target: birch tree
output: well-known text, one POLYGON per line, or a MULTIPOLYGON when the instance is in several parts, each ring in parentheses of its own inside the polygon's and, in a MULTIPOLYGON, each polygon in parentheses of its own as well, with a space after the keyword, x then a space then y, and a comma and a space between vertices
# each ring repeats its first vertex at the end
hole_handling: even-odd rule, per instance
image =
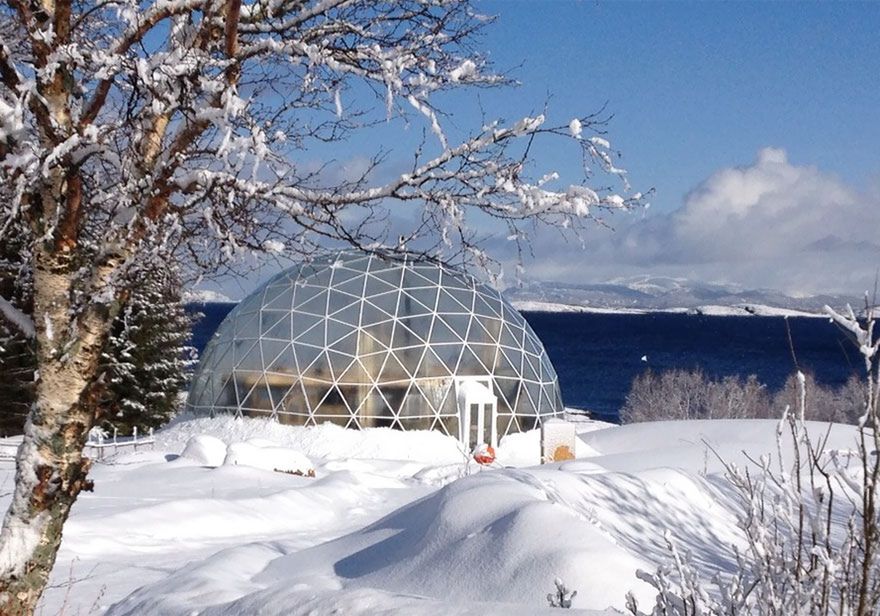
POLYGON ((481 31, 490 22, 463 0, 247 0, 2 0, 0 12, 0 236, 4 242, 23 228, 32 240, 27 248, 33 277, 33 310, 29 316, 1 297, 0 312, 35 341, 37 359, 36 398, 19 452, 14 496, 0 535, 0 613, 32 613, 52 568, 64 523, 79 492, 91 489, 83 447, 103 385, 98 364, 114 318, 126 301, 128 271, 159 249, 195 274, 228 270, 245 254, 269 252, 307 258, 316 247, 335 242, 366 250, 417 250, 426 258, 486 263, 474 220, 490 220, 516 243, 537 223, 574 231, 608 211, 634 207, 642 196, 630 194, 603 132, 604 118, 596 113, 551 126, 542 114, 507 122, 493 119, 453 136, 441 101, 443 92, 508 85, 477 48, 481 31), (344 157, 349 139, 381 122, 393 128, 423 127, 426 137, 408 156, 407 171, 391 174, 379 149, 356 177, 340 177, 310 163, 318 156, 344 157), (563 181, 550 169, 534 169, 527 156, 535 139, 555 139, 583 164, 584 176, 563 181))

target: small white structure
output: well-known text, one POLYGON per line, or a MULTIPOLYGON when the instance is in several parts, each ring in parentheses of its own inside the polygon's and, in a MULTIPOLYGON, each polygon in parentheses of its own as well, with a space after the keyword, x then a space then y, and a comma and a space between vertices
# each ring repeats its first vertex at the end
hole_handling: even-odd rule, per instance
POLYGON ((482 444, 487 444, 493 447, 498 447, 498 436, 497 423, 498 411, 497 407, 498 399, 493 393, 492 377, 461 376, 455 378, 456 399, 459 412, 459 440, 468 448, 482 444))
POLYGON ((575 448, 576 428, 574 424, 559 418, 549 418, 542 421, 541 432, 542 449, 541 458, 542 463, 558 462, 575 458, 575 448))

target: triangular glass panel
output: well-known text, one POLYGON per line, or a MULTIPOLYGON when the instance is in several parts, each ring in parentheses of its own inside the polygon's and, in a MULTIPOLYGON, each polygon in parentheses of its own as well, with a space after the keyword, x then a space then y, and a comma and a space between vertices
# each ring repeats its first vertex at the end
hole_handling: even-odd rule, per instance
POLYGON ((500 342, 502 346, 506 346, 518 350, 522 348, 521 340, 522 338, 522 332, 520 329, 519 331, 512 329, 508 323, 505 323, 501 333, 501 340, 500 342))
POLYGON ((468 281, 462 276, 456 273, 446 269, 443 269, 440 276, 440 286, 444 288, 452 288, 465 289, 469 287, 468 281))
POLYGON ((375 427, 386 426, 388 422, 386 420, 390 415, 390 411, 378 388, 373 387, 366 394, 362 394, 356 413, 359 422, 362 426, 371 427, 375 427))
POLYGON ((497 343, 499 340, 502 327, 501 320, 489 317, 475 317, 474 321, 482 332, 493 342, 497 343))
POLYGON ((540 355, 541 351, 541 346, 537 339, 536 335, 528 328, 525 333, 524 340, 524 347, 527 352, 537 355, 540 355))
POLYGON ((340 390, 336 386, 331 386, 327 391, 315 413, 320 415, 336 417, 346 417, 346 424, 348 419, 352 414, 347 405, 345 398, 340 390))
POLYGON ((331 350, 327 352, 329 357, 330 365, 334 380, 338 380, 341 375, 347 370, 354 360, 354 356, 347 354, 339 353, 331 350))
POLYGON ((452 344, 450 345, 432 345, 431 349, 445 366, 449 370, 450 374, 456 374, 458 361, 461 354, 463 345, 459 344, 452 344))
POLYGON ((350 365, 343 373, 337 376, 337 382, 349 385, 359 385, 369 383, 371 379, 369 375, 364 368, 360 361, 354 360, 350 365))
POLYGON ((524 387, 530 402, 531 407, 526 409, 527 413, 525 414, 535 414, 539 412, 540 402, 540 386, 536 383, 524 382, 524 387))
POLYGON ((339 292, 332 289, 329 292, 329 299, 326 310, 328 315, 334 315, 346 308, 359 303, 359 298, 339 292))
POLYGON ((358 300, 353 300, 353 303, 331 315, 330 319, 336 322, 340 322, 352 326, 358 326, 361 320, 361 302, 358 300))
POLYGON ((303 382, 303 389, 311 414, 314 415, 319 407, 320 404, 326 395, 330 386, 327 384, 305 380, 303 382))
POLYGON ((260 346, 258 340, 246 340, 242 341, 237 341, 233 344, 234 360, 236 368, 247 370, 253 369, 258 370, 262 369, 263 364, 260 346))
POLYGON ((383 383, 394 381, 409 380, 411 377, 409 370, 398 359, 396 354, 393 352, 388 355, 383 368, 380 381, 383 383))
POLYGON ((543 413, 550 413, 555 412, 556 406, 551 393, 551 387, 543 386, 542 388, 542 392, 541 409, 543 413))
POLYGON ((263 338, 269 338, 279 340, 290 341, 292 330, 292 320, 290 312, 279 314, 272 312, 263 312, 263 325, 264 329, 263 338))
POLYGON ((395 267, 390 269, 386 269, 381 271, 371 271, 369 275, 373 279, 382 283, 392 288, 397 289, 401 287, 402 272, 400 268, 395 267))
POLYGON ((367 298, 370 303, 390 316, 395 316, 397 313, 398 295, 400 294, 396 291, 392 291, 376 295, 373 295, 367 298))
POLYGON ((288 390, 282 397, 276 408, 276 412, 281 413, 308 413, 308 408, 300 381, 296 380, 288 390))
MULTIPOLYGON (((342 285, 347 285, 354 279, 359 278, 362 285, 363 282, 362 272, 356 269, 352 269, 346 264, 345 266, 333 268, 333 276, 332 280, 333 288, 339 289, 341 290, 342 285)), ((356 295, 360 296, 360 290, 358 290, 356 295)))
POLYGON ((334 331, 334 335, 349 331, 340 338, 331 342, 328 348, 341 353, 345 353, 352 357, 356 355, 358 351, 358 344, 359 334, 358 330, 348 327, 342 328, 341 326, 338 331, 334 331))
POLYGON ((453 330, 442 320, 438 318, 434 320, 433 327, 431 331, 431 344, 460 342, 462 340, 462 336, 453 330))
POLYGON ((512 433, 520 432, 519 428, 515 415, 509 415, 502 420, 502 416, 498 416, 500 421, 501 419, 504 426, 499 432, 499 436, 503 435, 505 436, 512 433))
POLYGON ((450 371, 429 348, 421 358, 415 374, 416 378, 430 378, 450 376, 450 371))
POLYGON ((362 311, 360 325, 365 326, 378 323, 394 318, 384 311, 367 301, 362 302, 362 311))
POLYGON ((271 290, 267 290, 266 295, 261 306, 263 310, 273 310, 271 309, 290 311, 293 306, 294 288, 290 286, 278 287, 271 290))
MULTIPOLYGON (((358 354, 364 355, 388 349, 387 344, 389 336, 383 331, 384 325, 372 326, 366 329, 359 330, 356 335, 358 336, 358 354)), ((390 332, 390 324, 388 328, 390 332)))
POLYGON ((298 312, 292 312, 292 332, 295 337, 319 323, 324 319, 320 316, 310 315, 298 312))
POLYGON ((478 360, 482 370, 484 370, 487 374, 491 374, 494 364, 497 347, 493 345, 477 344, 468 344, 467 347, 470 351, 478 360))
POLYGON ((435 310, 438 291, 438 287, 428 287, 430 288, 412 289, 407 289, 403 294, 401 298, 401 302, 400 315, 432 314, 435 310))
POLYGON ((493 372, 497 376, 505 376, 519 378, 522 370, 520 361, 521 355, 516 351, 499 347, 499 352, 496 356, 496 361, 493 372))
POLYGON ((293 343, 293 347, 298 368, 300 374, 305 374, 309 372, 316 359, 323 351, 323 347, 317 347, 299 343, 293 343))
POLYGON ((466 337, 471 316, 467 314, 442 314, 438 317, 441 319, 462 339, 466 337))
POLYGON ((397 322, 394 327, 392 337, 392 349, 399 349, 417 346, 422 346, 426 343, 421 339, 401 322, 397 322))
POLYGON ((271 412, 273 409, 273 403, 270 390, 263 377, 248 373, 237 374, 240 383, 247 392, 240 405, 242 409, 262 411, 267 411, 271 412))
POLYGON ((383 366, 388 355, 388 352, 381 352, 367 355, 359 355, 358 360, 366 373, 373 381, 378 381, 380 377, 383 366))
POLYGON ((314 274, 301 276, 302 278, 307 284, 316 286, 325 287, 329 286, 330 280, 334 269, 324 266, 316 270, 314 274))
POLYGON ((404 269, 403 278, 403 289, 413 289, 432 286, 436 288, 437 285, 422 275, 420 268, 412 267, 408 267, 404 269))
POLYGON ((477 355, 473 351, 470 347, 466 345, 463 351, 460 364, 458 370, 460 374, 476 375, 487 374, 491 374, 491 371, 477 355))
POLYGON ((307 330, 298 333, 295 338, 295 342, 300 342, 316 346, 326 346, 325 331, 325 323, 323 320, 317 322, 314 326, 307 330))
POLYGON ((516 379, 500 377, 494 377, 495 388, 495 392, 498 398, 498 408, 499 412, 512 413, 515 408, 515 399, 519 381, 516 379))
POLYGON ((455 289, 448 289, 446 291, 451 298, 455 301, 457 307, 454 312, 464 312, 469 313, 473 312, 474 294, 473 290, 455 289))
POLYGON ((236 340, 247 339, 254 339, 258 337, 260 329, 259 324, 259 313, 255 312, 247 315, 242 315, 235 320, 234 337, 236 340))
POLYGON ((424 315, 422 316, 408 316, 400 319, 401 322, 413 332, 416 336, 422 340, 428 340, 430 330, 433 319, 433 315, 424 315))
POLYGON ((354 275, 350 278, 344 281, 338 282, 334 281, 334 290, 352 297, 359 300, 363 295, 365 278, 363 274, 353 273, 354 275))
POLYGON ((535 357, 529 354, 524 354, 525 360, 524 368, 522 378, 526 380, 538 382, 540 381, 539 372, 539 363, 535 357))
POLYGON ((314 379, 319 379, 328 382, 332 382, 333 376, 330 367, 330 362, 326 352, 325 352, 318 355, 315 361, 308 370, 308 376, 314 379))
POLYGON ((289 372, 292 368, 294 372, 296 369, 293 363, 293 357, 290 341, 283 341, 267 340, 265 339, 260 342, 262 349, 262 355, 264 362, 263 369, 267 371, 289 372))
POLYGON ((437 285, 439 280, 440 270, 441 269, 431 264, 414 264, 409 268, 418 274, 421 278, 425 280, 427 284, 437 285))
POLYGON ((467 334, 467 341, 470 342, 488 344, 496 342, 490 338, 485 330, 479 322, 479 319, 475 317, 471 321, 470 327, 467 334))
POLYGON ((221 343, 211 347, 211 355, 205 355, 202 360, 205 365, 211 366, 212 371, 216 373, 227 373, 232 369, 234 359, 232 351, 234 343, 221 343))
POLYGON ((406 383, 393 383, 391 384, 380 385, 379 388, 391 411, 391 413, 395 418, 399 416, 399 411, 405 396, 407 385, 406 383))
POLYGON ((475 302, 474 309, 475 313, 497 318, 501 315, 500 301, 495 297, 482 292, 477 292, 475 302))
POLYGON ((328 294, 326 290, 322 290, 310 297, 295 307, 295 311, 308 313, 324 317, 327 311, 327 302, 328 294))

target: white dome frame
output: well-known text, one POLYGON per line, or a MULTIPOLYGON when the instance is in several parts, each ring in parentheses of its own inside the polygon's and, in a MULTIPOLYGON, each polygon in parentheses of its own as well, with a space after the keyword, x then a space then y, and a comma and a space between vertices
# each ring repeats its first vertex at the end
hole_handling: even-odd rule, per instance
POLYGON ((355 428, 386 426, 403 429, 436 429, 466 441, 458 419, 463 418, 456 400, 456 377, 487 377, 498 400, 494 435, 536 428, 543 417, 562 414, 563 408, 557 375, 540 341, 522 315, 497 292, 471 276, 440 265, 410 259, 390 260, 375 254, 345 251, 282 272, 261 286, 229 313, 205 348, 188 396, 187 409, 195 414, 228 414, 272 417, 282 423, 312 425, 328 421, 355 428))

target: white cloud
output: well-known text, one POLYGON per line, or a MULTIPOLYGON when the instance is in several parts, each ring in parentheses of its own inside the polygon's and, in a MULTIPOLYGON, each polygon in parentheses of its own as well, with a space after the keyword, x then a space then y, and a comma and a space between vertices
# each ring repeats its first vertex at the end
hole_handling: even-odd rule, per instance
POLYGON ((620 275, 647 274, 679 276, 695 280, 729 283, 755 288, 771 288, 797 294, 829 292, 857 294, 872 287, 880 262, 880 199, 877 194, 864 194, 819 169, 790 163, 784 149, 764 148, 750 166, 719 169, 689 192, 679 208, 667 214, 653 214, 630 220, 617 219, 616 233, 589 233, 587 248, 578 259, 575 246, 565 247, 565 259, 551 242, 535 247, 540 258, 529 267, 528 275, 544 279, 592 282, 620 275))

